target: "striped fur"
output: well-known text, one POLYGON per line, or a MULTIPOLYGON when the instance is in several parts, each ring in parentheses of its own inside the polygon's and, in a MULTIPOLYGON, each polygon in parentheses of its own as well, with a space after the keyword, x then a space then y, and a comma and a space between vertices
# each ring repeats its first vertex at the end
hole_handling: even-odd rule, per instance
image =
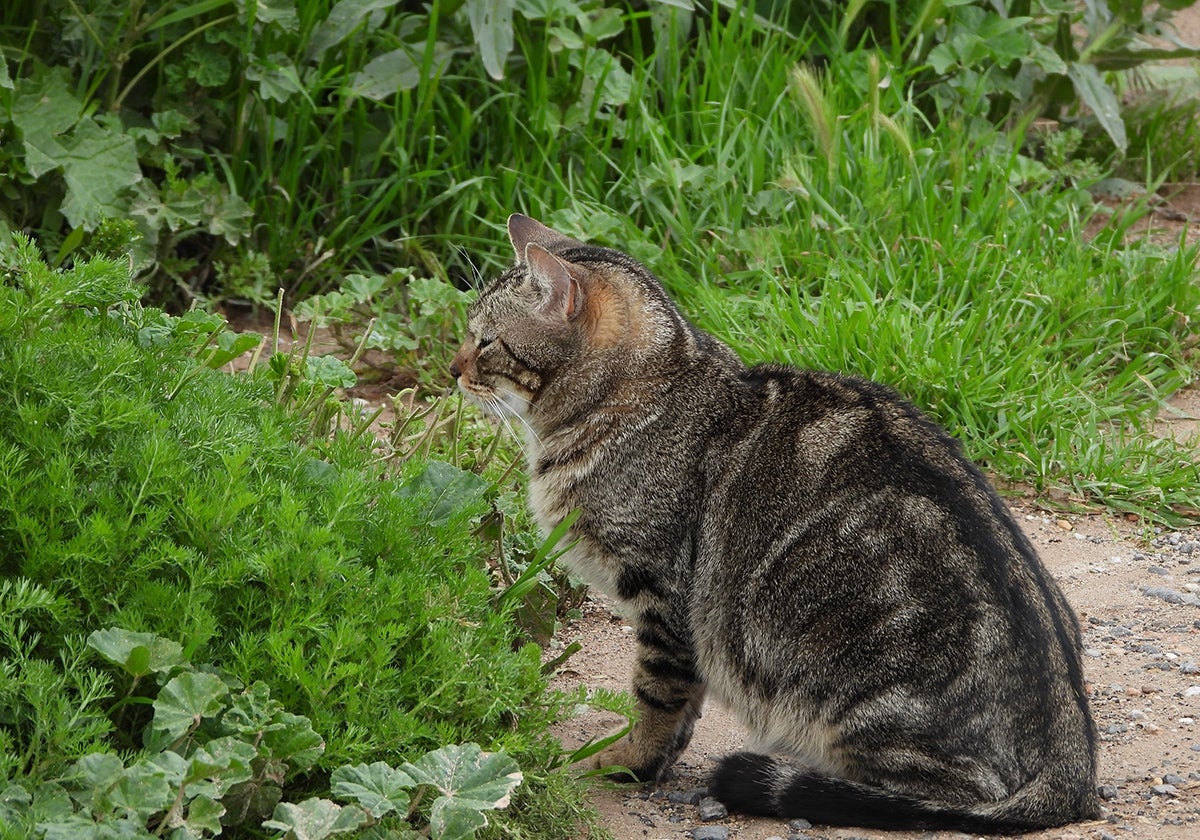
POLYGON ((713 778, 713 793, 735 810, 838 824, 1018 832, 1097 816, 1095 742, 1080 663, 1078 626, 1069 606, 988 482, 947 434, 888 389, 858 379, 774 365, 744 366, 730 349, 688 323, 646 268, 619 252, 573 241, 521 215, 508 222, 518 262, 484 289, 469 311, 467 340, 451 366, 461 388, 524 436, 531 511, 546 532, 578 507, 568 562, 574 572, 611 597, 635 629, 638 646, 633 685, 641 716, 629 736, 600 756, 598 765, 625 767, 641 780, 657 779, 686 747, 706 695, 730 705, 753 736, 752 751, 723 759, 713 778))

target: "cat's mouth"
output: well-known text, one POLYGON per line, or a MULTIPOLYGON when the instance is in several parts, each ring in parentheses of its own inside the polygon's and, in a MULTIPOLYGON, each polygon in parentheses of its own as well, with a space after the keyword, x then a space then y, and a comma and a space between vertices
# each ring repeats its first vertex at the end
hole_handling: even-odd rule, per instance
POLYGON ((530 402, 528 398, 508 389, 470 381, 464 376, 459 376, 458 383, 460 390, 475 404, 491 417, 498 419, 513 417, 525 419, 530 402))

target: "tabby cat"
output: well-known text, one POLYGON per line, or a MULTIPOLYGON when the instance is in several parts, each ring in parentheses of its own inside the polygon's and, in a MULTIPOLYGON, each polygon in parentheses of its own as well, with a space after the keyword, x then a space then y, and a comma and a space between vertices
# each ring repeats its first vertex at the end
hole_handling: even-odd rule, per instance
POLYGON ((523 429, 532 513, 547 533, 577 508, 567 562, 572 571, 610 597, 635 630, 638 648, 632 687, 641 716, 629 734, 598 757, 597 766, 626 768, 643 781, 659 778, 687 746, 706 694, 729 705, 751 733, 753 750, 721 759, 711 783, 712 794, 734 811, 860 826, 1017 832, 1097 817, 1095 738, 1081 667, 1079 628, 1070 607, 996 493, 951 437, 890 390, 861 379, 770 364, 746 367, 727 346, 688 323, 650 271, 622 252, 582 244, 520 214, 507 220, 516 264, 484 288, 468 312, 468 335, 450 370, 463 390, 486 409, 523 429))

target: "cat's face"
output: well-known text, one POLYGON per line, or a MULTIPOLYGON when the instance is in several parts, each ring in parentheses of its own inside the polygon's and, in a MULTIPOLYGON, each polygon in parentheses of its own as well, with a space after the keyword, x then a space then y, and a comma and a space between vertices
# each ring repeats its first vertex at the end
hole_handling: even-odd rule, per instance
POLYGON ((528 418, 531 407, 546 384, 577 359, 583 348, 584 270, 557 257, 554 252, 582 245, 526 217, 515 215, 509 218, 508 229, 516 254, 516 264, 482 291, 468 311, 467 336, 449 369, 463 391, 492 414, 528 418))

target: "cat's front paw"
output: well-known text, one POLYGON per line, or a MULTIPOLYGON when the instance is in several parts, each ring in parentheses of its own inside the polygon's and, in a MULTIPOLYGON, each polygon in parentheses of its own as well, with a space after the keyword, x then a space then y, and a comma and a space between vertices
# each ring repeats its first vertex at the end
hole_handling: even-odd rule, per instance
POLYGON ((590 763, 592 769, 613 770, 606 775, 615 782, 648 782, 656 780, 665 768, 661 757, 649 754, 627 738, 623 738, 613 745, 603 750, 591 758, 590 763))

